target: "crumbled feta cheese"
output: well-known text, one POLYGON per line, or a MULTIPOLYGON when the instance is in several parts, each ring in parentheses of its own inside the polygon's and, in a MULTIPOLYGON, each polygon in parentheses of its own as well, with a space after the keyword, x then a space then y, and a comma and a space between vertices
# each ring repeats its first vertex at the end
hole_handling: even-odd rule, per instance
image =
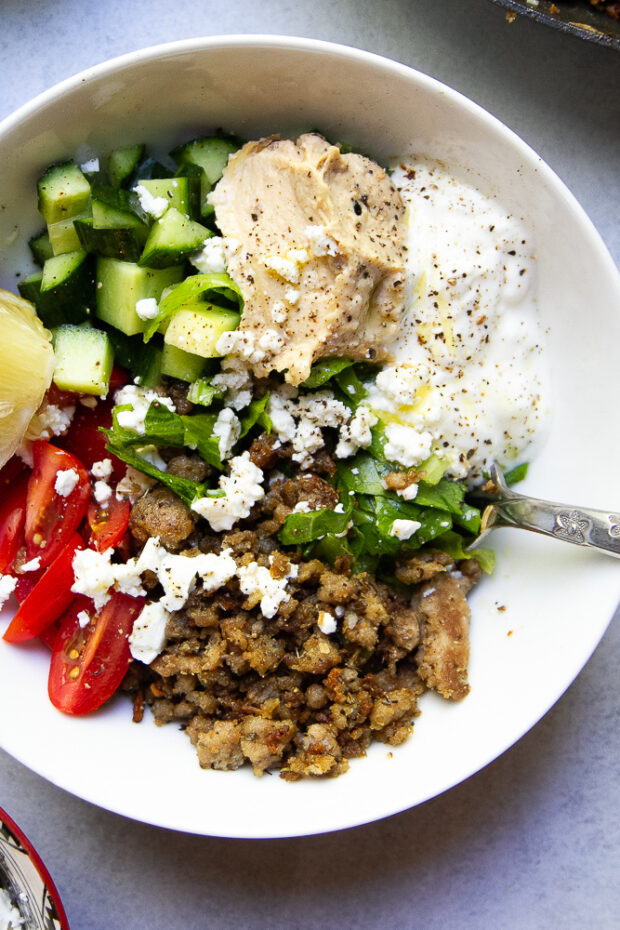
MULTIPOLYGON (((284 296, 286 301, 293 306, 299 301, 300 293, 299 289, 292 288, 288 288, 285 292, 284 296)), ((286 318, 286 312, 285 315, 286 318)))
POLYGON ((310 463, 312 454, 324 445, 323 428, 337 428, 352 418, 349 409, 341 402, 335 399, 332 393, 327 390, 301 395, 296 399, 285 388, 271 392, 269 403, 269 412, 272 422, 273 431, 280 441, 293 443, 293 460, 299 462, 303 467, 310 463))
POLYGON ((340 252, 337 242, 330 236, 327 233, 324 226, 318 225, 308 225, 305 229, 305 236, 309 245, 315 256, 319 257, 327 255, 336 255, 340 252))
POLYGON ((338 444, 335 450, 336 457, 343 458, 351 456, 360 448, 368 448, 372 441, 371 429, 378 421, 377 417, 366 405, 360 405, 351 419, 341 427, 338 444))
POLYGON ((280 301, 275 301, 272 306, 271 313, 273 321, 278 324, 285 322, 287 318, 288 314, 288 310, 284 303, 280 301))
POLYGON ((205 239, 202 250, 194 253, 190 256, 190 260, 200 273, 206 274, 211 273, 222 273, 226 271, 227 265, 223 239, 219 236, 213 236, 205 239))
POLYGON ((327 611, 323 610, 319 612, 318 621, 318 626, 321 632, 328 636, 337 631, 337 622, 335 617, 327 611))
POLYGON ((269 415, 272 422, 272 426, 273 430, 281 442, 285 443, 290 441, 294 438, 296 430, 295 421, 291 412, 289 400, 281 393, 277 391, 273 391, 270 395, 269 402, 269 415))
POLYGON ((418 492, 418 484, 414 482, 407 487, 402 489, 398 489, 396 492, 398 496, 402 497, 405 501, 410 501, 414 500, 417 496, 418 492))
POLYGON ((288 578, 297 578, 298 570, 297 565, 291 563, 289 571, 284 578, 275 578, 267 567, 260 566, 255 561, 246 566, 240 566, 237 570, 240 589, 242 593, 249 597, 255 596, 260 598, 260 608, 263 615, 270 620, 277 612, 280 604, 290 599, 290 594, 286 591, 288 578))
POLYGON ((385 431, 387 441, 384 447, 385 457, 390 461, 396 462, 407 467, 411 467, 420 463, 430 456, 432 443, 432 436, 430 432, 424 431, 420 432, 414 428, 397 424, 387 424, 385 431))
POLYGON ((165 197, 158 197, 153 195, 147 188, 142 185, 137 185, 132 189, 138 195, 141 207, 144 211, 155 219, 159 219, 168 208, 170 201, 165 197))
POLYGON ((109 500, 112 494, 112 488, 103 480, 97 480, 94 485, 93 492, 96 502, 102 504, 109 500))
POLYGON ((85 609, 77 613, 77 618, 80 628, 84 629, 90 624, 91 618, 89 614, 85 609))
POLYGON ((84 173, 94 173, 99 171, 99 160, 96 156, 87 160, 80 165, 80 170, 84 173))
POLYGON ((118 483, 116 487, 116 498, 119 500, 128 499, 133 503, 141 497, 156 483, 156 479, 144 474, 131 466, 127 466, 127 470, 125 475, 118 483))
POLYGON ((65 498, 69 496, 75 488, 79 481, 79 475, 76 469, 66 469, 64 470, 59 470, 56 474, 54 489, 57 494, 65 498))
POLYGON ((160 602, 153 602, 146 605, 134 622, 132 631, 129 637, 130 651, 133 658, 148 665, 158 656, 164 647, 166 640, 166 627, 170 614, 160 602))
POLYGON ((252 360, 260 361, 267 354, 276 352, 283 346, 284 342, 283 338, 278 334, 276 330, 268 329, 259 337, 257 345, 257 352, 262 353, 261 358, 252 360))
POLYGON ((248 451, 229 460, 230 474, 219 478, 219 487, 224 493, 223 497, 205 497, 195 500, 191 506, 192 510, 207 519, 214 531, 230 530, 238 520, 246 518, 249 514, 253 505, 264 497, 264 490, 261 485, 264 476, 262 470, 252 463, 248 451))
POLYGON ((19 569, 20 573, 25 573, 33 571, 38 571, 40 568, 41 558, 42 557, 38 556, 25 563, 23 563, 19 569))
POLYGON ((112 476, 113 468, 112 459, 106 458, 99 461, 94 462, 91 468, 91 473, 95 478, 104 480, 112 476))
POLYGON ((130 405, 132 410, 120 411, 117 416, 119 425, 140 434, 145 433, 145 417, 152 402, 160 403, 172 412, 175 412, 175 406, 171 398, 160 394, 153 390, 130 384, 123 387, 115 395, 115 404, 119 406, 130 405))
POLYGON ((142 320, 152 320, 158 315, 158 304, 156 299, 151 297, 152 298, 142 298, 135 302, 135 310, 138 317, 142 320))
POLYGON ((4 575, 0 574, 0 611, 6 602, 14 591, 17 583, 17 579, 10 575, 4 575))
POLYGON ((297 503, 293 509, 293 513, 307 513, 312 511, 313 509, 309 501, 305 500, 302 500, 297 503))
POLYGON ((286 281, 290 284, 295 285, 299 283, 301 274, 301 269, 309 260, 309 255, 306 249, 290 249, 283 255, 275 255, 267 256, 264 260, 264 264, 268 271, 272 272, 286 281))
POLYGON ((71 589, 74 593, 82 594, 93 599, 96 610, 100 610, 110 598, 110 590, 115 582, 115 569, 118 567, 111 564, 112 548, 102 552, 90 549, 76 550, 72 564, 74 575, 74 582, 71 589))
POLYGON ((223 462, 231 457, 233 448, 239 438, 241 431, 241 425, 239 420, 231 408, 223 408, 218 415, 217 419, 213 427, 212 434, 218 438, 220 456, 223 462))
POLYGON ((226 404, 236 410, 240 410, 249 405, 252 399, 252 378, 247 368, 240 359, 229 356, 221 360, 221 372, 213 377, 211 383, 214 388, 225 389, 226 393, 225 398, 226 404))
POLYGON ((154 445, 148 445, 139 448, 137 450, 142 457, 153 466, 161 471, 166 472, 168 467, 166 462, 159 454, 157 447, 154 445))
POLYGON ((52 404, 44 403, 33 419, 36 431, 36 435, 28 431, 27 438, 32 440, 37 439, 49 439, 53 436, 64 435, 67 431, 71 423, 75 410, 75 406, 70 406, 62 407, 52 404))
POLYGON ((422 524, 418 521, 405 519, 396 519, 392 524, 390 531, 390 535, 394 536, 400 540, 408 540, 415 532, 421 528, 422 524))

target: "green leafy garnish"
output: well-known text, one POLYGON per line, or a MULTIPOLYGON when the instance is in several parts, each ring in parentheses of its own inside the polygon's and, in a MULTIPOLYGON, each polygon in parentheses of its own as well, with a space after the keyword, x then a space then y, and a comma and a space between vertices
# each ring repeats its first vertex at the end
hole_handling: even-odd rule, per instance
POLYGON ((266 410, 269 400, 269 393, 267 392, 260 398, 253 400, 250 404, 247 411, 241 420, 241 427, 240 438, 244 437, 254 425, 259 424, 270 434, 272 429, 272 422, 266 410))
POLYGON ((336 375, 354 364, 353 360, 345 358, 324 358, 317 361, 312 367, 310 375, 299 387, 306 389, 315 389, 324 385, 336 375))
POLYGON ((191 384, 189 388, 187 397, 190 402, 202 406, 208 407, 217 399, 221 399, 224 395, 226 389, 213 386, 210 378, 203 377, 198 379, 191 384))
POLYGON ((503 473, 506 485, 510 486, 525 479, 529 467, 529 463, 522 463, 503 473))
POLYGON ((241 310, 243 306, 243 297, 238 285, 225 273, 211 273, 205 274, 191 275, 174 287, 170 291, 160 302, 157 315, 147 326, 144 333, 144 342, 149 341, 158 330, 161 323, 186 303, 199 297, 205 301, 221 306, 223 301, 241 310))

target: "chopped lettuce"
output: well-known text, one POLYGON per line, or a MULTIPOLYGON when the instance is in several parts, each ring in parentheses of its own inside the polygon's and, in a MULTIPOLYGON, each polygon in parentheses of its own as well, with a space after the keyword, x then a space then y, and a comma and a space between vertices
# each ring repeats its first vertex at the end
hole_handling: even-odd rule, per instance
POLYGON ((211 301, 219 306, 229 304, 235 308, 241 310, 243 306, 243 297, 238 285, 225 273, 213 273, 191 275, 171 289, 165 297, 160 301, 157 316, 147 326, 144 333, 144 342, 149 341, 158 330, 162 322, 178 309, 189 301, 199 297, 207 302, 211 301))

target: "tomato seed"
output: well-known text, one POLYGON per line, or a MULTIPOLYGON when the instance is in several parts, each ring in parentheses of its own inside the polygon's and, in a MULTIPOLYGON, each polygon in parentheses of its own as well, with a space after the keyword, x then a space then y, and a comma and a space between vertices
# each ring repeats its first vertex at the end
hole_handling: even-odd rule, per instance
POLYGON ((69 677, 72 679, 76 679, 79 675, 80 674, 80 670, 78 666, 74 666, 69 673, 69 677))

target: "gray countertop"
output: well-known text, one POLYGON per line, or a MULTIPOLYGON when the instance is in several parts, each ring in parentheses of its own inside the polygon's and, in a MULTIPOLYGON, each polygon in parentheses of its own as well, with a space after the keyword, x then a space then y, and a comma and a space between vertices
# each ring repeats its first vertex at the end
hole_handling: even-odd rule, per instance
MULTIPOLYGON (((73 930, 132 930, 170 926, 212 928, 408 928, 476 930, 544 930, 548 928, 620 928, 618 745, 617 656, 620 652, 620 628, 616 617, 595 654, 571 688, 539 725, 493 764, 444 795, 388 820, 337 834, 277 841, 239 841, 187 836, 128 821, 71 797, 0 752, 0 802, 33 841, 57 883, 73 930)), ((509 25, 502 10, 485 0, 317 0, 305 4, 282 0, 175 0, 104 0, 86 5, 78 0, 2 0, 0 7, 0 119, 39 92, 81 69, 132 49, 175 39, 222 33, 277 33, 321 38, 365 48, 416 67, 466 94, 510 126, 543 156, 577 196, 620 265, 620 54, 521 19, 509 25)))

